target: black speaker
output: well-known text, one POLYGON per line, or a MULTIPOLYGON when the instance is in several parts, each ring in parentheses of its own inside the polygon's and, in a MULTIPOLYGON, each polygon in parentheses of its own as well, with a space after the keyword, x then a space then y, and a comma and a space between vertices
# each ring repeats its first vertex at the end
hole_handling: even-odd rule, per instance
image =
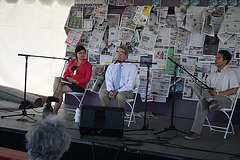
POLYGON ((117 137, 121 138, 123 136, 124 120, 124 108, 114 107, 93 106, 87 105, 83 105, 81 109, 81 114, 79 126, 79 129, 81 136, 86 135, 106 136, 111 137, 117 137))

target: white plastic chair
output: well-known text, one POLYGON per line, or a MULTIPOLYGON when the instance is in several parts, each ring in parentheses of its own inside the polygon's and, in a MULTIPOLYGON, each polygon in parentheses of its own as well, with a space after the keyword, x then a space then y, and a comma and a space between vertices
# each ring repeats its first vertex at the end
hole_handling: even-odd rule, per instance
MULTIPOLYGON (((82 104, 83 101, 87 91, 88 87, 90 83, 87 83, 85 90, 83 93, 79 92, 66 92, 65 95, 71 95, 75 97, 78 101, 79 102, 78 107, 81 108, 82 104)), ((77 109, 73 109, 65 107, 66 111, 67 109, 67 114, 75 114, 75 110, 77 109)))
POLYGON ((207 124, 205 124, 202 126, 206 126, 210 128, 210 131, 222 132, 226 134, 224 134, 224 139, 226 139, 228 133, 229 134, 235 134, 234 129, 234 127, 232 123, 232 119, 236 105, 240 91, 240 88, 239 88, 236 94, 234 101, 231 106, 230 108, 224 108, 217 110, 222 112, 227 116, 228 120, 228 123, 226 127, 220 126, 211 125, 211 124, 209 120, 207 116, 206 118, 207 124), (229 128, 231 124, 231 131, 229 131, 229 128))

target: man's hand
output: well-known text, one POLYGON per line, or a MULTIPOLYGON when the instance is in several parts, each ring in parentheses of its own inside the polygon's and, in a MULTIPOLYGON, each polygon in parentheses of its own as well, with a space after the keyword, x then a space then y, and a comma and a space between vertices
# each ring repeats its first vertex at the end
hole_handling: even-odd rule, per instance
POLYGON ((111 90, 108 95, 110 97, 108 98, 115 99, 118 93, 118 91, 113 91, 111 90))
POLYGON ((208 91, 212 96, 217 95, 226 95, 227 96, 232 95, 237 93, 238 87, 234 88, 233 88, 223 91, 216 93, 218 92, 214 90, 210 90, 208 91))
POLYGON ((217 92, 214 90, 208 90, 208 91, 212 96, 217 95, 217 92))

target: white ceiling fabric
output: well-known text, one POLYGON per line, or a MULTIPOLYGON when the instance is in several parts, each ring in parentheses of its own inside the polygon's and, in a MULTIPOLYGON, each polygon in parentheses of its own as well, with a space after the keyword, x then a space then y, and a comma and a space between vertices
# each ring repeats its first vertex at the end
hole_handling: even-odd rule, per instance
MULTIPOLYGON (((0 0, 0 84, 6 86, 24 90, 25 70, 25 56, 20 56, 17 54, 24 54, 41 56, 65 58, 66 43, 64 43, 67 37, 64 30, 64 25, 71 7, 75 2, 72 0, 0 0)), ((60 75, 64 66, 64 60, 34 57, 29 56, 28 60, 27 81, 27 92, 49 96, 53 93, 52 89, 53 82, 55 77, 60 75)))

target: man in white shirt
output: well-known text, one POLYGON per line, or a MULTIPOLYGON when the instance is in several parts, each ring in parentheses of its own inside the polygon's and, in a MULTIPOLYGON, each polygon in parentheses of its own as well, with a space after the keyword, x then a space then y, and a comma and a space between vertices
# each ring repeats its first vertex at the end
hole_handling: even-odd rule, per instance
POLYGON ((195 116, 191 131, 188 135, 185 136, 185 139, 192 140, 201 138, 200 137, 200 135, 202 130, 203 124, 209 111, 212 111, 223 108, 230 107, 233 102, 235 95, 236 94, 239 87, 239 79, 237 74, 236 71, 228 67, 227 65, 231 60, 231 55, 228 51, 224 50, 219 50, 215 60, 215 65, 217 66, 217 70, 209 75, 206 80, 209 87, 214 88, 214 90, 203 89, 205 88, 200 85, 201 84, 195 83, 191 86, 193 90, 199 98, 198 102, 195 116))
POLYGON ((132 91, 134 87, 136 80, 138 70, 136 66, 137 65, 135 65, 131 63, 127 63, 123 62, 128 58, 128 51, 126 47, 122 45, 117 48, 116 55, 116 59, 117 59, 115 63, 111 63, 108 67, 105 76, 106 89, 101 90, 99 94, 100 101, 103 107, 104 106, 111 106, 110 101, 113 99, 117 100, 116 101, 116 106, 119 107, 125 108, 126 103, 126 99, 129 99, 134 97, 134 95, 132 91))

